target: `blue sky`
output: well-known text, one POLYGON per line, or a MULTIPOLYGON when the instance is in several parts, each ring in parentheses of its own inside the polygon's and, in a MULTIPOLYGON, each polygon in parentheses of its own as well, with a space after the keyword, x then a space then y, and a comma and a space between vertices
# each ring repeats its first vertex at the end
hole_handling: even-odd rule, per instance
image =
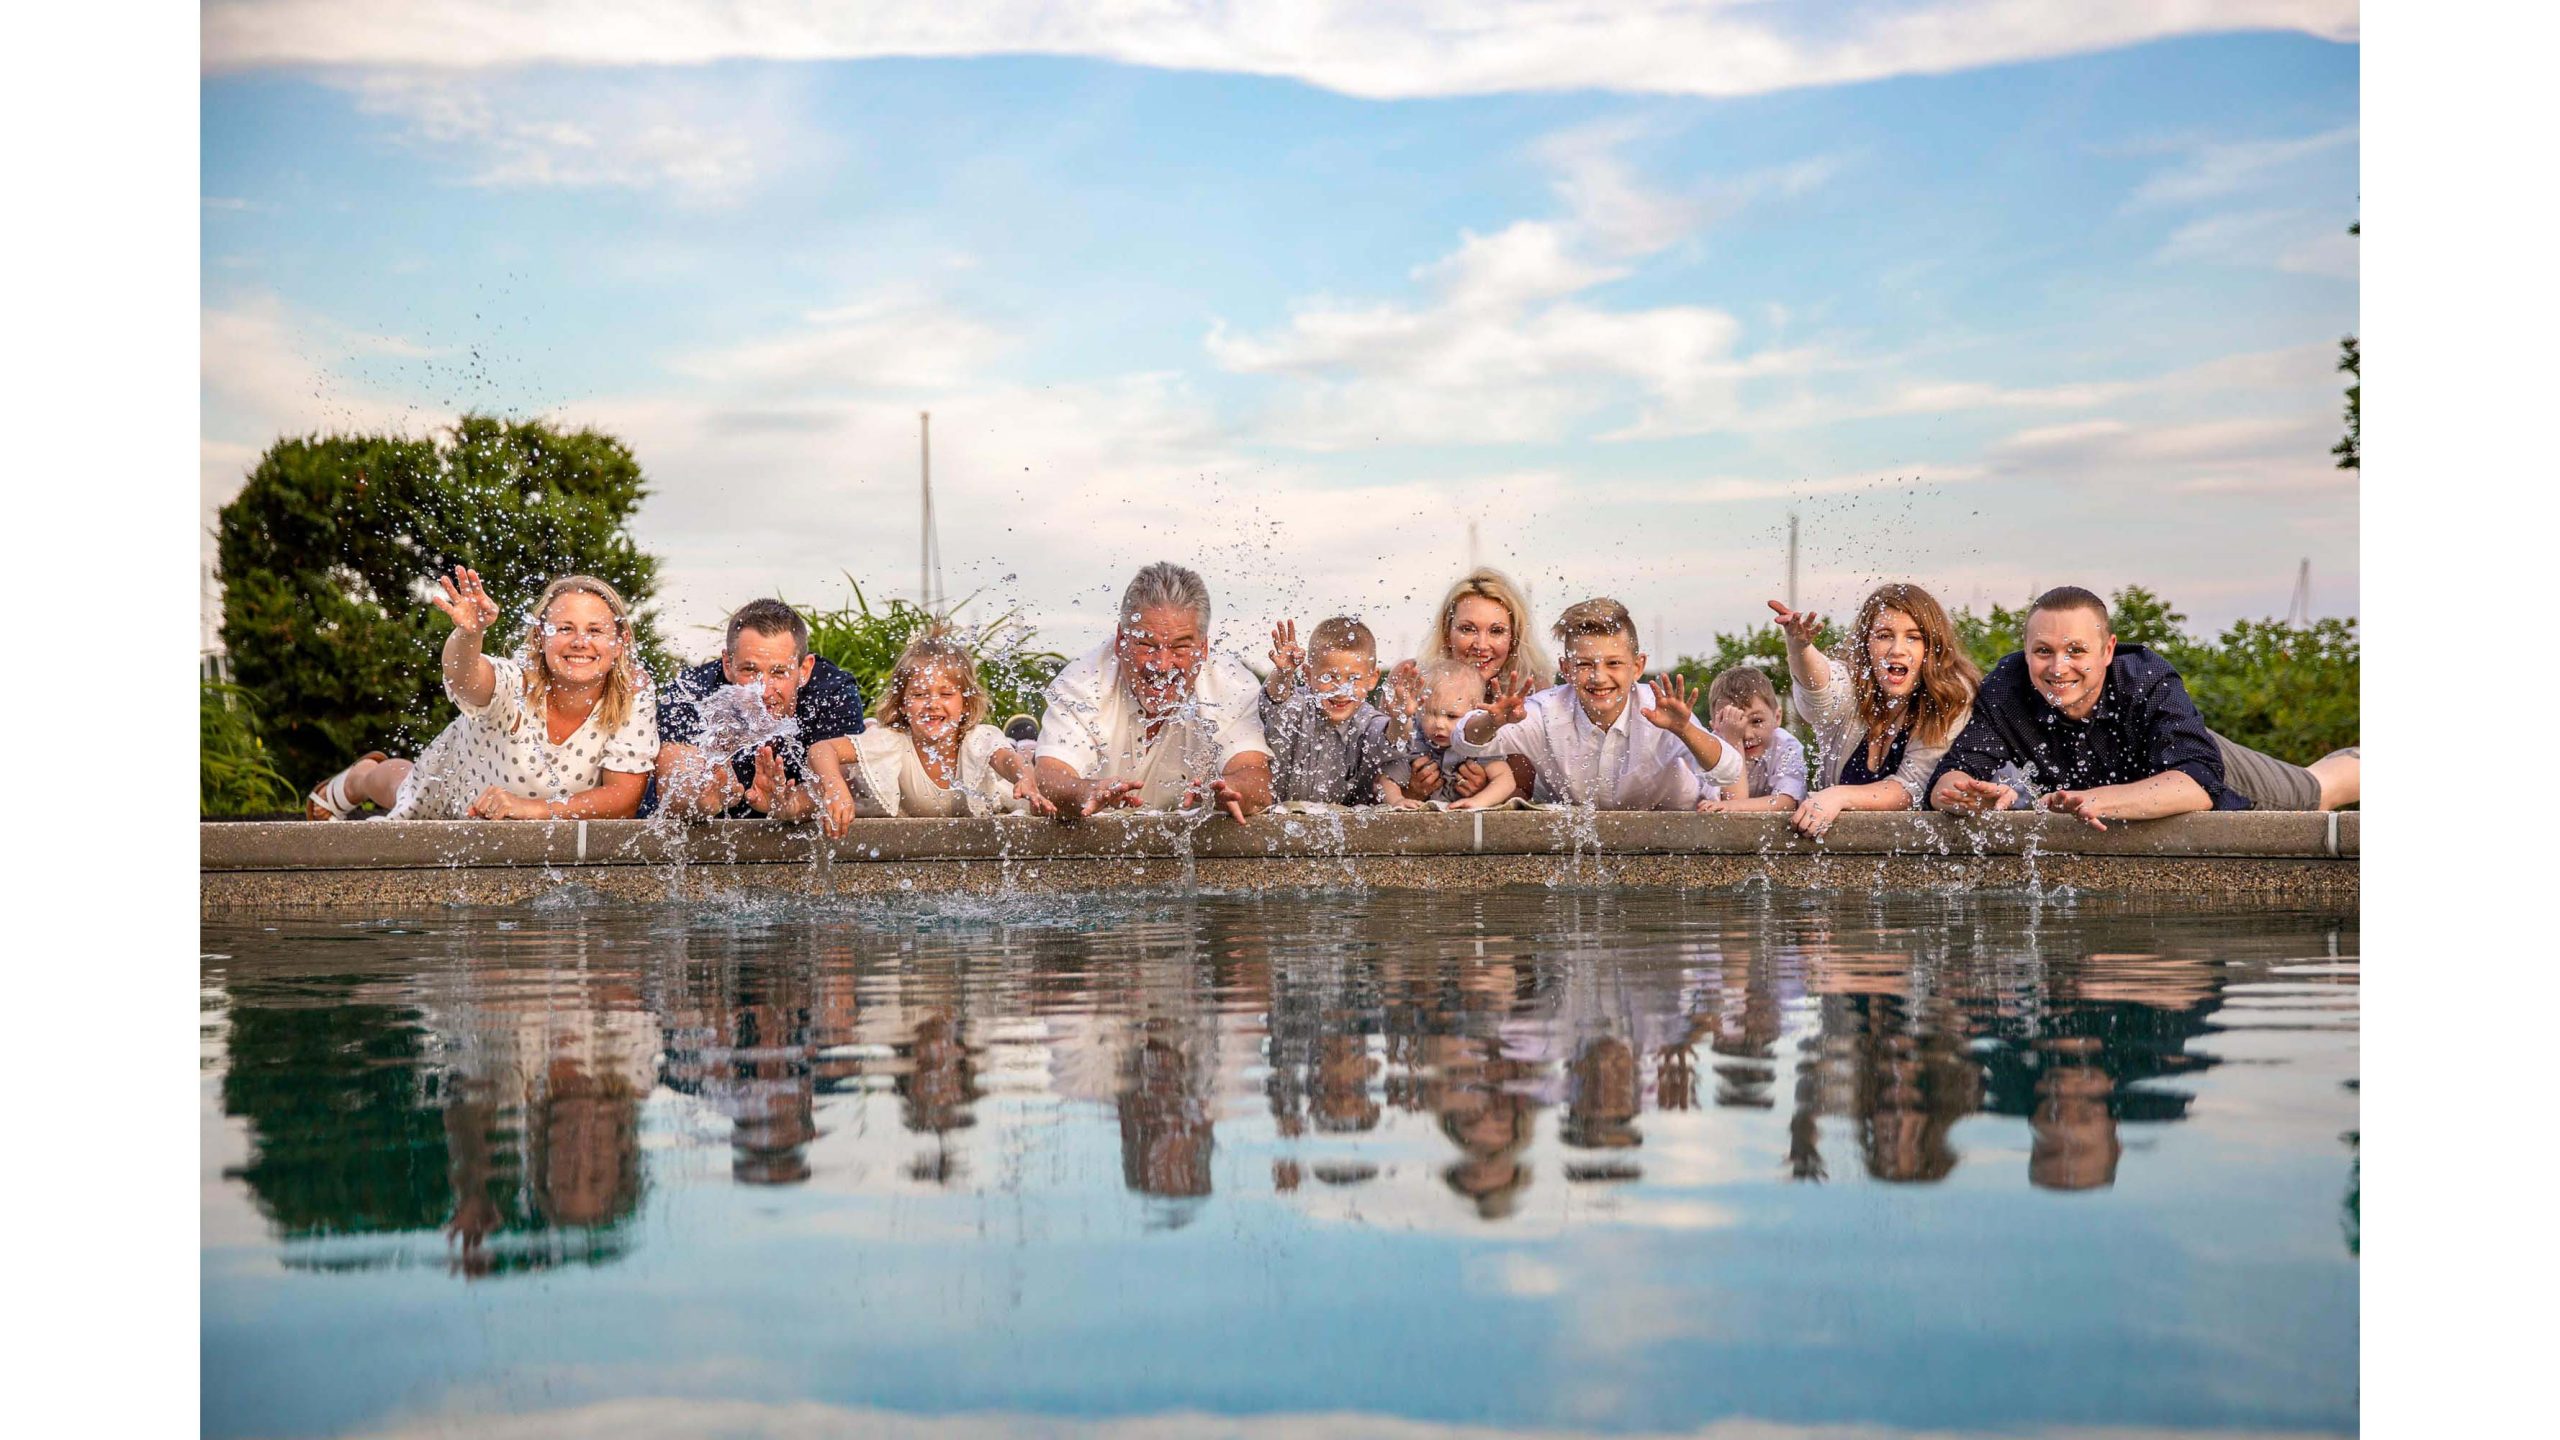
POLYGON ((948 588, 1023 608, 1061 648, 1094 640, 1128 571, 1162 554, 1210 573, 1226 644, 1253 651, 1270 618, 1364 612, 1401 654, 1469 550, 1522 576, 1542 613, 1598 592, 1628 601, 1660 659, 1747 623, 1784 581, 1784 514, 1802 514, 1806 603, 1845 609, 1877 578, 1917 578, 1954 604, 2011 601, 2050 583, 2150 584, 2206 625, 2283 612, 2305 556, 2319 613, 2357 612, 2358 487, 2326 454, 2340 430, 2336 339, 2357 329, 2358 66, 2355 8, 2309 0, 2131 6, 2099 23, 2064 5, 1582 7, 1276 6, 1261 31, 1219 6, 1098 7, 1070 22, 1019 4, 803 24, 794 5, 659 6, 645 25, 593 5, 215 3, 206 5, 203 95, 203 502, 208 518, 276 435, 328 428, 434 429, 466 407, 601 425, 632 442, 656 490, 635 528, 667 564, 663 608, 689 653, 728 607, 762 592, 832 602, 848 570, 876 592, 914 591, 916 412, 931 409, 948 588))

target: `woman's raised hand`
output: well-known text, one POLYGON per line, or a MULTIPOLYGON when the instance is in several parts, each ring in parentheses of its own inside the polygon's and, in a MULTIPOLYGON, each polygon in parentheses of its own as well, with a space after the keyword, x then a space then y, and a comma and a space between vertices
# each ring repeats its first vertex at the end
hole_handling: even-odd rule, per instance
POLYGON ((1812 611, 1797 612, 1775 599, 1766 602, 1775 614, 1776 622, 1792 646, 1815 648, 1818 644, 1821 622, 1819 614, 1812 611))
POLYGON ((1696 701, 1703 697, 1702 693, 1693 694, 1685 677, 1674 672, 1667 672, 1652 681, 1652 692, 1657 704, 1642 711, 1643 718, 1658 727, 1676 734, 1694 722, 1696 701))
POLYGON ((431 602, 451 620, 456 629, 473 636, 481 635, 499 616, 498 606, 488 598, 478 573, 466 567, 456 566, 450 578, 438 577, 439 596, 431 597, 431 602))

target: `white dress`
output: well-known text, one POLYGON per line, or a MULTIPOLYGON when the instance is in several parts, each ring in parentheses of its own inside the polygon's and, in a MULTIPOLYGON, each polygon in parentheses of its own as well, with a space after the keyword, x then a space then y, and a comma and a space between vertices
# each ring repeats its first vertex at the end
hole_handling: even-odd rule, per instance
POLYGON ((876 724, 853 738, 856 760, 853 775, 858 813, 874 817, 935 817, 982 816, 1020 808, 1011 783, 996 775, 991 765, 997 752, 1012 748, 1009 740, 995 726, 982 724, 972 728, 962 739, 956 783, 947 788, 935 782, 908 732, 876 724))
POLYGON ((655 688, 644 678, 625 723, 609 734, 600 730, 600 706, 563 743, 551 744, 544 718, 526 705, 523 666, 518 660, 488 656, 497 681, 489 704, 475 708, 446 688, 462 712, 418 757, 386 819, 463 819, 473 801, 491 785, 530 799, 561 802, 601 784, 604 772, 647 775, 653 768, 658 747, 655 688))

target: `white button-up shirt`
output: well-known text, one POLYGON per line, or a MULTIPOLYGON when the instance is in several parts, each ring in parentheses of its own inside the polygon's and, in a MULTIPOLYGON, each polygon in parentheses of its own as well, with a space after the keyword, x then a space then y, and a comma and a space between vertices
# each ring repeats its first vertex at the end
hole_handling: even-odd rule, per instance
POLYGON ((1152 808, 1179 805, 1189 789, 1205 789, 1238 754, 1270 751, 1257 709, 1262 685, 1236 657, 1217 653, 1202 659, 1189 702, 1150 737, 1144 719, 1120 675, 1113 642, 1108 640, 1067 665, 1047 687, 1037 754, 1070 765, 1084 780, 1141 780, 1141 804, 1152 808))
POLYGON ((1644 719, 1640 712, 1655 705, 1650 684, 1638 683, 1614 723, 1604 729, 1589 719, 1573 686, 1561 684, 1528 697, 1523 719, 1502 726, 1490 740, 1480 746, 1469 743, 1462 723, 1447 752, 1452 764, 1479 757, 1518 754, 1528 758, 1536 771, 1535 800, 1544 803, 1561 802, 1612 810, 1686 810, 1745 778, 1740 749, 1725 744, 1715 769, 1704 772, 1679 736, 1644 719))

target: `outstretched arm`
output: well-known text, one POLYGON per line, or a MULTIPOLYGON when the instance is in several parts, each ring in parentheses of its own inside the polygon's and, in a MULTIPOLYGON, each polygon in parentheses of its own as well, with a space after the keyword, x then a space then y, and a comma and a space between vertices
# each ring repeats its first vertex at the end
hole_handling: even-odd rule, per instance
POLYGON ((625 819, 636 815, 646 787, 646 774, 604 771, 600 785, 558 801, 544 801, 521 796, 492 785, 471 803, 467 814, 478 819, 625 819))
POLYGON ((2172 770, 2156 774, 2140 781, 2081 790, 2058 790, 2041 797, 2041 808, 2078 817, 2095 829, 2105 831, 2109 819, 2120 822, 2146 820, 2213 808, 2212 798, 2197 781, 2183 771, 2172 770))
POLYGON ((439 594, 430 601, 455 624, 446 638, 442 651, 443 677, 448 690, 462 707, 476 711, 490 704, 495 694, 496 672, 483 652, 484 630, 498 618, 498 610, 475 571, 457 565, 450 578, 438 577, 439 594))
POLYGON ((1232 757, 1212 785, 1212 800, 1240 822, 1269 809, 1274 802, 1269 756, 1259 751, 1247 751, 1232 757))
POLYGON ((1814 690, 1826 689, 1829 681, 1829 665, 1817 647, 1821 617, 1813 611, 1798 612, 1775 600, 1766 602, 1775 613, 1776 622, 1786 637, 1786 659, 1793 683, 1814 690))
POLYGON ((660 812, 678 820, 716 817, 745 796, 746 787, 735 780, 727 763, 715 764, 705 752, 691 745, 668 741, 660 746, 655 766, 660 792, 660 812))
POLYGON ((1101 781, 1084 779, 1063 761, 1043 755, 1034 762, 1038 788, 1061 823, 1071 823, 1104 809, 1135 806, 1140 785, 1136 780, 1101 781))

